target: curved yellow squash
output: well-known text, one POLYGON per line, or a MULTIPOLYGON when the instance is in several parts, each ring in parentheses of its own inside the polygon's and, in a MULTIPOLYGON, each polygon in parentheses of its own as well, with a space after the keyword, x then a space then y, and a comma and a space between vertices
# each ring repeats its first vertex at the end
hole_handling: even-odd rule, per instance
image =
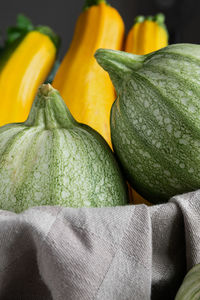
MULTIPOLYGON (((28 32, 26 35, 9 57, 9 59, 5 62, 0 70, 0 127, 8 123, 19 122, 23 122, 27 119, 30 109, 38 88, 43 81, 44 81, 51 69, 56 57, 56 47, 48 36, 36 30, 28 32)), ((0 62, 1 64, 1 57, 0 62)))
MULTIPOLYGON (((154 17, 149 16, 145 18, 144 16, 139 16, 135 19, 135 23, 129 32, 126 40, 125 47, 125 51, 131 53, 140 55, 144 55, 157 50, 168 45, 168 33, 165 24, 165 19, 163 14, 158 14, 154 17)), ((129 192, 132 197, 131 204, 140 204, 153 205, 150 203, 141 196, 133 189, 129 185, 129 192)))
POLYGON ((140 16, 136 18, 135 23, 129 32, 126 41, 125 47, 125 51, 131 53, 141 55, 147 54, 154 51, 158 50, 168 45, 168 34, 167 30, 165 26, 165 19, 163 14, 158 14, 154 17, 150 17, 152 16, 146 17, 140 16))
POLYGON ((53 86, 58 89, 65 102, 75 119, 80 122, 90 126, 101 134, 111 146, 110 129, 110 110, 115 98, 114 88, 108 75, 97 63, 94 57, 95 51, 99 48, 107 48, 119 50, 122 49, 124 34, 124 23, 118 12, 113 7, 109 6, 103 1, 95 1, 91 4, 97 3, 97 5, 90 6, 84 11, 80 15, 77 22, 73 39, 71 45, 58 70, 53 82, 53 86))

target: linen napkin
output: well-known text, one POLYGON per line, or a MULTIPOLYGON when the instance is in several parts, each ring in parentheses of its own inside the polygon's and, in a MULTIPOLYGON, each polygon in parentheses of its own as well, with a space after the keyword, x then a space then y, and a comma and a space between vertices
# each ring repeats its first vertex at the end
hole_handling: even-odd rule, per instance
POLYGON ((93 208, 82 208, 78 209, 54 206, 33 207, 20 214, 0 210, 0 300, 88 300, 92 299, 105 300, 118 300, 173 299, 187 271, 196 264, 200 262, 200 190, 193 192, 173 197, 168 203, 149 207, 145 205, 129 205, 121 207, 93 208))

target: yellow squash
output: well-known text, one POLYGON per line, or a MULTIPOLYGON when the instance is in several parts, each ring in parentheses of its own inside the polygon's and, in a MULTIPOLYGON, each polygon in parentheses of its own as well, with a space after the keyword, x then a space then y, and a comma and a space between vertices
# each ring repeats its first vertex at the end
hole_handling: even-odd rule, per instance
POLYGON ((56 56, 57 49, 56 44, 57 37, 51 30, 50 28, 41 26, 35 28, 29 27, 26 33, 25 28, 15 28, 18 34, 18 38, 7 45, 0 55, 0 127, 8 123, 19 122, 24 122, 27 118, 33 101, 39 86, 45 79, 53 66, 56 56))
POLYGON ((108 75, 97 63, 94 57, 95 51, 99 48, 107 48, 121 50, 123 45, 124 33, 124 23, 117 10, 110 6, 105 1, 99 0, 85 1, 87 2, 84 10, 79 17, 76 25, 73 39, 71 45, 58 70, 53 82, 53 86, 60 92, 73 116, 80 122, 90 126, 101 134, 111 146, 110 129, 110 110, 115 98, 114 88, 108 75))
POLYGON ((168 33, 165 24, 165 20, 164 15, 160 13, 153 17, 149 16, 145 18, 144 16, 139 16, 135 19, 135 23, 129 32, 126 41, 125 47, 125 51, 131 53, 141 55, 147 54, 151 52, 155 51, 168 45, 168 33))
MULTIPOLYGON (((135 23, 129 32, 126 40, 125 47, 125 51, 131 53, 140 55, 144 55, 157 50, 168 45, 168 34, 167 29, 165 25, 165 19, 163 14, 157 14, 155 17, 149 16, 145 18, 144 16, 139 16, 135 19, 135 23)), ((132 199, 131 204, 141 204, 152 205, 142 197, 134 190, 129 186, 129 194, 132 199)))

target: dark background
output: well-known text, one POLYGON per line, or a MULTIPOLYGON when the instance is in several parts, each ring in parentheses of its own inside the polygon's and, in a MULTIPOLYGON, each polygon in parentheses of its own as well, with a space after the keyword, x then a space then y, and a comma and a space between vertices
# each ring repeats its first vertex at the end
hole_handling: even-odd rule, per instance
MULTIPOLYGON (((124 20, 126 27, 126 31, 128 31, 132 25, 135 17, 140 14, 148 15, 163 12, 166 17, 166 23, 168 28, 170 39, 170 43, 186 42, 195 43, 200 43, 200 0, 108 0, 110 4, 118 10, 124 20)), ((8 26, 16 24, 15 23, 17 13, 22 13, 29 17, 35 25, 48 25, 60 35, 62 39, 62 43, 60 51, 60 57, 62 57, 68 48, 73 35, 75 23, 81 11, 84 4, 84 0, 36 0, 32 1, 28 0, 0 0, 0 29, 4 39, 6 29, 8 26)))

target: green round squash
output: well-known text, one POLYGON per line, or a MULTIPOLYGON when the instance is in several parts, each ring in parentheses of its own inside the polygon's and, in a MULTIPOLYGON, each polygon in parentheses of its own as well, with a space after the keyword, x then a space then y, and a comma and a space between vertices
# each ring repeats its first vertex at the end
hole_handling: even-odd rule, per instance
POLYGON ((29 207, 37 205, 61 205, 73 207, 92 207, 113 206, 126 204, 128 199, 126 186, 113 154, 108 145, 100 135, 88 126, 76 122, 70 113, 64 102, 57 91, 49 84, 42 85, 33 104, 30 114, 26 122, 6 125, 0 128, 0 208, 17 212, 21 212, 29 207))
POLYGON ((200 188, 200 45, 188 44, 174 44, 147 55, 141 56, 118 51, 99 49, 96 53, 96 58, 99 64, 109 73, 117 92, 117 98, 112 107, 111 116, 111 135, 114 150, 132 187, 146 199, 154 203, 160 203, 168 201, 174 195, 192 191, 200 188))
POLYGON ((175 300, 199 300, 200 298, 200 264, 197 264, 189 271, 185 277, 181 286, 175 298, 175 300))

